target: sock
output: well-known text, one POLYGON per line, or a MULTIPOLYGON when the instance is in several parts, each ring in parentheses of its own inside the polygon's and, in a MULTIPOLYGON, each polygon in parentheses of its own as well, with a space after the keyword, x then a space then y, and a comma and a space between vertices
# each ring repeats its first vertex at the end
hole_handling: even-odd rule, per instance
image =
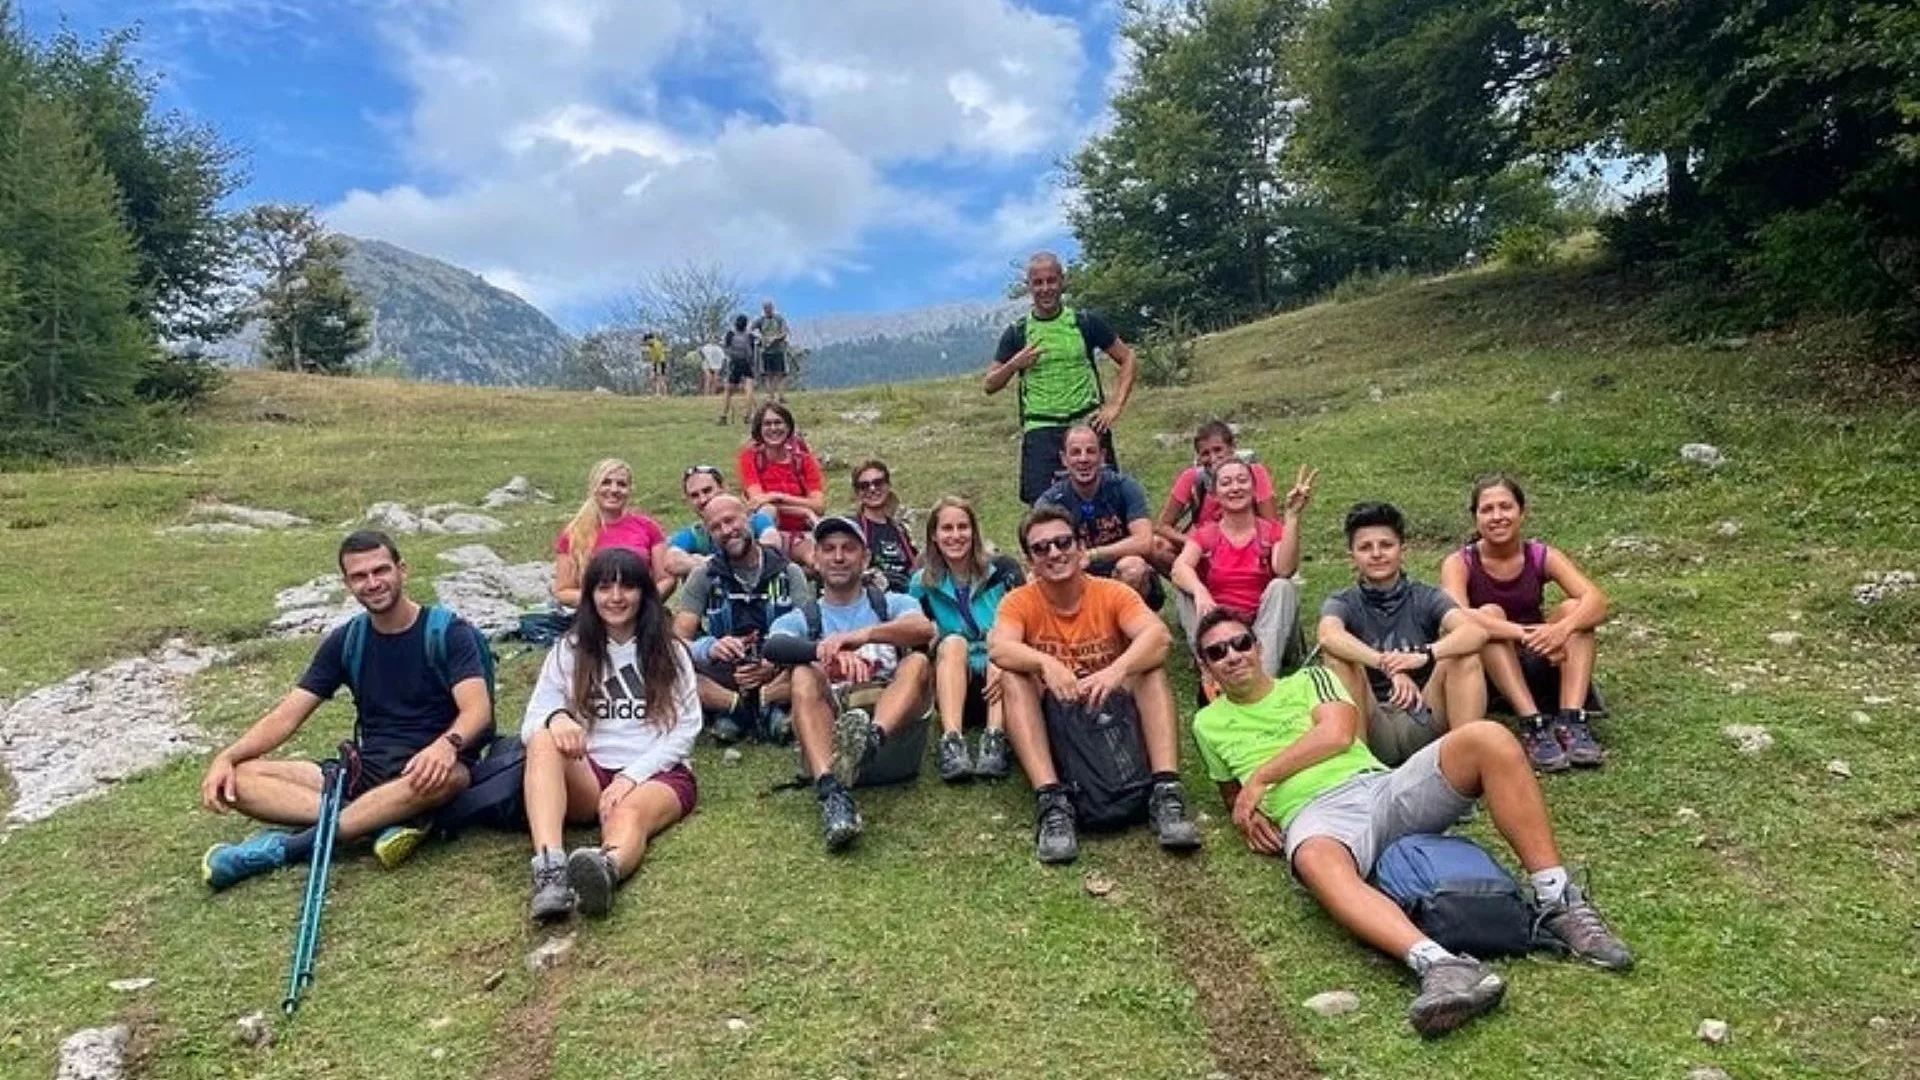
POLYGON ((1065 790, 1064 785, 1056 781, 1052 783, 1038 786, 1034 790, 1037 800, 1052 795, 1064 794, 1065 790))
POLYGON ((822 774, 815 779, 814 785, 818 796, 822 798, 842 788, 840 781, 830 772, 822 774))
POLYGON ((1559 719, 1563 722, 1576 724, 1585 722, 1586 717, 1583 709, 1576 707, 1564 707, 1559 710, 1559 719))
POLYGON ((564 853, 556 849, 542 848, 531 859, 532 866, 536 871, 547 867, 554 867, 563 866, 565 861, 564 853))
POLYGON ((291 864, 309 861, 314 851, 316 839, 316 828, 311 827, 290 835, 284 839, 282 847, 285 862, 291 864))
POLYGON ((1560 864, 1531 872, 1530 879, 1539 904, 1557 904, 1563 899, 1570 880, 1567 872, 1560 864))
POLYGON ((1524 730, 1540 726, 1546 721, 1543 714, 1536 712, 1523 716, 1517 717, 1517 724, 1524 730))
POLYGON ((1451 953, 1430 938, 1422 938, 1412 946, 1403 961, 1418 976, 1423 976, 1433 964, 1452 957, 1451 953))
POLYGON ((1182 783, 1180 774, 1174 771, 1155 771, 1150 778, 1156 784, 1171 784, 1179 787, 1182 783))

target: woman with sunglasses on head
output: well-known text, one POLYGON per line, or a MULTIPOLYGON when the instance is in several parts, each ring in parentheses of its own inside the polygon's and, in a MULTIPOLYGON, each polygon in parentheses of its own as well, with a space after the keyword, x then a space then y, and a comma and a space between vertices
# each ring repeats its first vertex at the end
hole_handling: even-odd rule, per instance
POLYGON ((1255 614, 1253 629, 1261 640, 1263 660, 1270 676, 1289 669, 1301 659, 1298 619, 1299 591, 1292 578, 1299 565, 1299 517, 1310 503, 1317 472, 1302 466, 1284 501, 1283 517, 1278 522, 1258 515, 1254 467, 1233 457, 1214 465, 1212 485, 1220 516, 1191 530, 1170 574, 1177 589, 1176 606, 1191 649, 1199 621, 1217 605, 1255 614))
POLYGON ((608 912, 616 886, 638 868, 650 839, 691 813, 697 801, 696 783, 687 763, 702 721, 693 665, 686 646, 674 637, 648 566, 630 549, 612 548, 593 556, 581 581, 585 598, 569 633, 549 652, 524 714, 521 738, 527 749, 523 790, 534 850, 531 913, 536 920, 564 918, 576 909, 593 916, 608 912), (563 827, 599 821, 602 843, 563 855, 563 827))
POLYGON ((925 553, 906 590, 935 624, 938 634, 935 649, 935 700, 943 731, 936 752, 941 779, 953 783, 977 776, 996 780, 1009 774, 1008 746, 1001 704, 1000 670, 988 663, 986 639, 1002 597, 1026 580, 1017 561, 1003 555, 989 558, 974 509, 966 499, 947 495, 933 505, 925 527, 925 553), (974 758, 969 757, 962 730, 968 714, 984 714, 984 726, 974 758))
POLYGON ((587 498, 555 540, 556 556, 551 594, 562 607, 573 609, 581 604, 583 571, 590 559, 601 550, 618 547, 635 551, 652 575, 656 587, 663 595, 670 593, 676 580, 667 565, 667 539, 661 527, 648 516, 628 509, 633 475, 631 467, 621 459, 603 459, 590 469, 587 498))
POLYGON ((869 459, 856 466, 851 473, 858 505, 852 517, 863 529, 869 554, 871 568, 884 575, 888 592, 905 592, 918 556, 911 542, 909 526, 902 518, 899 498, 891 486, 890 471, 885 463, 877 459, 869 459))
POLYGON ((750 441, 739 452, 738 470, 751 508, 774 511, 784 554, 804 566, 811 566, 813 543, 809 532, 814 520, 826 510, 827 503, 821 467, 798 434, 792 414, 784 404, 765 403, 754 413, 750 426, 750 441))
MULTIPOLYGON (((690 467, 683 472, 682 485, 683 495, 694 515, 694 520, 668 537, 668 567, 676 577, 684 578, 715 553, 716 545, 701 519, 707 505, 715 497, 729 493, 725 475, 718 467, 703 464, 690 467)), ((748 523, 752 534, 759 542, 778 548, 782 542, 773 515, 765 511, 754 511, 748 523)))

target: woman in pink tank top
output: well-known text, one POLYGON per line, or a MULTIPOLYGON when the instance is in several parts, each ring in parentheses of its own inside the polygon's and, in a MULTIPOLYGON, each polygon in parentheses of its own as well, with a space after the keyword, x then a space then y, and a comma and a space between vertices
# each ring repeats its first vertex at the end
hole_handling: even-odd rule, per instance
POLYGON ((1594 629, 1608 616, 1608 598, 1567 555, 1539 540, 1523 539, 1527 500, 1518 482, 1503 473, 1477 478, 1468 504, 1477 530, 1473 540, 1444 559, 1440 585, 1456 603, 1471 613, 1490 634, 1480 657, 1492 688, 1513 710, 1532 764, 1541 771, 1559 771, 1573 766, 1598 767, 1605 755, 1592 732, 1589 713, 1598 707, 1591 694, 1595 655, 1594 629), (1551 582, 1565 597, 1549 610, 1544 589, 1551 582), (1544 714, 1542 698, 1552 698, 1557 711, 1544 714))

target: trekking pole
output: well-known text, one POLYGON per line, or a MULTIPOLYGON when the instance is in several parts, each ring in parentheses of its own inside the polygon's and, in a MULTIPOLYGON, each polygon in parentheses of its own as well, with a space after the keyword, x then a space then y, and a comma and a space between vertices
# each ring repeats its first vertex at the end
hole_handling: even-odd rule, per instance
POLYGON ((323 785, 319 813, 315 828, 315 842, 295 942, 291 969, 282 1005, 283 1011, 290 1016, 297 1011, 303 992, 313 981, 313 966, 337 826, 346 780, 346 769, 336 762, 329 762, 323 769, 323 785))

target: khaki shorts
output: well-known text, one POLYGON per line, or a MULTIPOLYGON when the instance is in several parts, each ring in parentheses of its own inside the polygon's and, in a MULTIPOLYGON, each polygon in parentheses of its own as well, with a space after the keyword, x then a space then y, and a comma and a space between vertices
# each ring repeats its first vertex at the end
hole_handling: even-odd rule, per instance
POLYGON ((1417 833, 1441 833, 1465 817, 1475 802, 1453 789, 1439 768, 1439 743, 1426 745, 1397 769, 1361 774, 1317 796, 1298 812, 1284 829, 1286 855, 1290 866, 1298 846, 1315 837, 1327 837, 1342 843, 1351 853, 1362 877, 1369 876, 1378 854, 1398 838, 1417 833))
POLYGON ((1417 716, 1389 703, 1376 700, 1367 721, 1366 740, 1369 749, 1385 766, 1394 767, 1410 760, 1416 752, 1436 741, 1443 734, 1430 710, 1423 710, 1417 716))

